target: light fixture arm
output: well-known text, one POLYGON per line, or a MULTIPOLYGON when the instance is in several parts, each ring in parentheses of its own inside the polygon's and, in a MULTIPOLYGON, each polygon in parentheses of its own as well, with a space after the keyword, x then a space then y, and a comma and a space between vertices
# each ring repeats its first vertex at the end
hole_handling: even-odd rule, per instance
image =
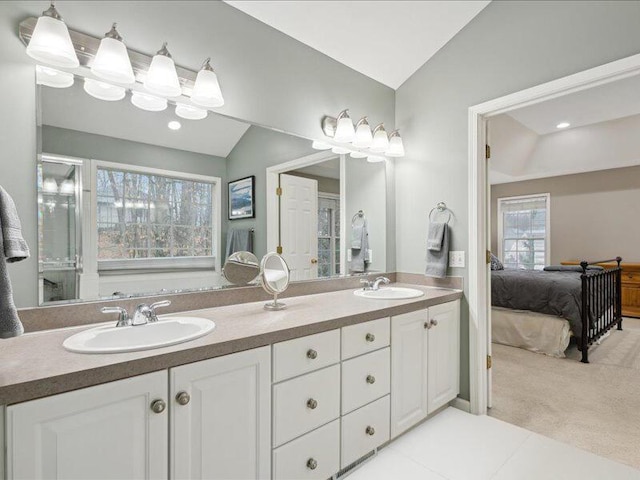
POLYGON ((157 55, 165 56, 171 59, 172 57, 170 53, 167 48, 168 43, 167 42, 163 42, 162 47, 156 54, 157 55))
POLYGON ((211 71, 213 72, 214 70, 210 63, 211 59, 209 56, 203 63, 201 69, 202 70, 211 71))
POLYGON ((355 128, 357 129, 359 126, 364 125, 369 125, 368 121, 367 116, 364 116, 358 121, 355 128))
POLYGON ((399 129, 394 129, 389 135, 389 139, 393 138, 394 137, 401 137, 400 132, 399 134, 399 129))
POLYGON ((46 10, 42 12, 42 16, 50 17, 57 20, 64 21, 55 7, 55 3, 56 2, 52 1, 50 3, 50 7, 46 10))
POLYGON ((123 40, 118 31, 117 30, 117 24, 118 23, 114 22, 109 32, 107 32, 104 36, 105 38, 109 38, 122 42, 123 40))
POLYGON ((382 131, 386 133, 386 131, 382 122, 375 127, 373 131, 373 135, 375 136, 375 135, 378 131, 382 131))

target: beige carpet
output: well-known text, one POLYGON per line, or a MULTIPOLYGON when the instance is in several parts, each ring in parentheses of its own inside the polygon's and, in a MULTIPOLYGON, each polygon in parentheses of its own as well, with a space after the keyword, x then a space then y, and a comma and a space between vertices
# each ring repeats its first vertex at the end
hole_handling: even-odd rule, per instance
POLYGON ((512 347, 493 344, 493 405, 488 415, 640 469, 640 319, 624 319, 623 324, 624 331, 615 331, 599 345, 592 347, 589 354, 590 364, 583 364, 578 361, 580 354, 574 346, 570 347, 565 359, 554 358, 512 347))

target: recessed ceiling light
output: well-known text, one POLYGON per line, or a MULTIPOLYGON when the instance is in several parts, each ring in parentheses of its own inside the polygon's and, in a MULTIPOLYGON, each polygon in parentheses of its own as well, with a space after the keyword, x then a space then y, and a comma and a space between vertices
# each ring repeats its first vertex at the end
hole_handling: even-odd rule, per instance
POLYGON ((562 122, 558 124, 557 124, 556 128, 561 129, 562 129, 566 128, 570 126, 570 123, 566 122, 562 122))
POLYGON ((170 121, 168 124, 168 128, 172 130, 178 130, 181 128, 181 124, 180 122, 173 120, 175 121, 170 121))

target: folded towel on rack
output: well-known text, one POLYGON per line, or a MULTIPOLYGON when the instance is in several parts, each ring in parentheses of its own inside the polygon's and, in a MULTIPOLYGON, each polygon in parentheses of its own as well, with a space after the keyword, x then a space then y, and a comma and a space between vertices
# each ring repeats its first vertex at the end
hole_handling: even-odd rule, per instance
POLYGON ((233 253, 240 251, 248 251, 253 253, 253 228, 239 228, 237 229, 230 229, 227 234, 226 253, 226 259, 233 253))
POLYGON ((7 192, 0 186, 0 338, 8 338, 21 335, 24 331, 23 325, 20 321, 14 302, 11 284, 6 264, 23 260, 29 257, 29 248, 22 235, 20 222, 14 202, 7 192))
POLYGON ((433 251, 439 252, 441 250, 442 246, 445 228, 446 223, 436 222, 430 222, 429 227, 427 241, 427 246, 428 250, 433 251))
POLYGON ((356 244, 359 246, 354 248, 354 242, 352 242, 350 271, 356 273, 366 272, 366 264, 370 262, 369 252, 368 227, 366 219, 363 219, 362 225, 359 226, 360 236, 360 242, 356 244))
POLYGON ((448 224, 444 223, 443 228, 441 247, 438 251, 427 248, 426 262, 427 260, 425 275, 431 277, 442 278, 446 276, 448 264, 449 248, 450 241, 448 224))

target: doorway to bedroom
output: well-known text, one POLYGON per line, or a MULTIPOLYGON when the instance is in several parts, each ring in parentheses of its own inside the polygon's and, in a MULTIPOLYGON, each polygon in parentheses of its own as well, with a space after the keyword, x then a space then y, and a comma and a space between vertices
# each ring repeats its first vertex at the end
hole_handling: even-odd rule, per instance
POLYGON ((640 224, 631 220, 640 204, 640 99, 640 75, 625 76, 614 81, 589 86, 510 110, 486 116, 486 140, 491 149, 485 176, 486 211, 480 217, 492 268, 485 276, 478 266, 477 278, 485 284, 477 293, 485 292, 487 312, 486 349, 493 362, 486 379, 488 415, 627 464, 640 469, 640 412, 636 406, 640 393, 640 281, 640 224), (589 262, 587 276, 608 278, 583 295, 581 261, 589 262), (588 364, 580 363, 583 324, 596 333, 588 339, 588 364), (622 257, 619 273, 616 257, 622 257))

